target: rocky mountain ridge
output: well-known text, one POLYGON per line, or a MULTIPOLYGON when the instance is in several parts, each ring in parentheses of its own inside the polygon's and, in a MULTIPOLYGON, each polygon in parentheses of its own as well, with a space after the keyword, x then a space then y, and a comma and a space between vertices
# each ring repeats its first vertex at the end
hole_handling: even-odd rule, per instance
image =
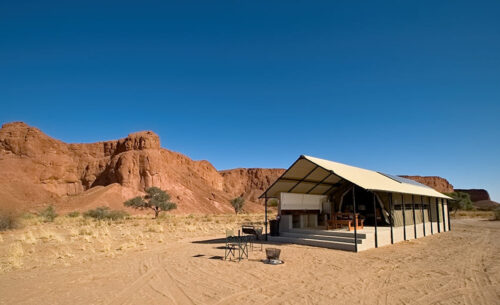
POLYGON ((266 188, 269 182, 276 178, 281 170, 263 169, 237 169, 234 175, 231 170, 219 172, 207 161, 195 161, 179 153, 161 148, 159 136, 151 131, 133 133, 121 140, 82 144, 68 144, 50 137, 38 129, 21 122, 3 124, 0 130, 0 168, 2 172, 0 179, 0 205, 24 205, 33 206, 50 203, 65 205, 69 208, 80 208, 79 201, 86 207, 102 204, 120 207, 123 200, 139 194, 146 188, 155 185, 167 190, 179 204, 178 213, 223 213, 232 212, 228 201, 233 196, 243 196, 249 200, 247 207, 250 211, 261 210, 256 194, 266 188), (97 189, 103 194, 93 201, 84 199, 91 193, 95 195, 97 189), (111 204, 100 199, 110 192, 114 194, 111 204), (245 181, 235 181, 236 176, 245 181), (245 171, 249 176, 241 175, 245 171))
MULTIPOLYGON (((8 206, 12 207, 33 208, 49 204, 55 204, 65 209, 71 210, 78 209, 82 210, 102 205, 106 205, 115 208, 123 208, 123 201, 140 194, 148 187, 157 186, 168 191, 179 207, 176 213, 232 213, 229 201, 232 197, 243 196, 247 201, 247 211, 262 211, 262 203, 258 198, 263 191, 283 173, 285 169, 241 168, 218 171, 209 161, 195 161, 184 155, 161 147, 159 136, 151 131, 133 132, 123 139, 85 144, 68 144, 50 137, 38 129, 21 122, 5 123, 0 130, 0 208, 8 206)), ((446 179, 435 176, 402 176, 430 186, 440 192, 447 193, 453 192, 453 187, 446 179)), ((481 200, 489 196, 485 190, 470 190, 474 202, 477 196, 481 200)))

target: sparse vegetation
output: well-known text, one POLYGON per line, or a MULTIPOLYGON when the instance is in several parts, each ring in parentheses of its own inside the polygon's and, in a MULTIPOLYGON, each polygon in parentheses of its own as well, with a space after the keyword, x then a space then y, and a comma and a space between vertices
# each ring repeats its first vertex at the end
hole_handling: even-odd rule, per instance
POLYGON ((166 192, 156 187, 151 187, 146 190, 146 196, 143 197, 139 196, 131 199, 123 203, 125 206, 130 207, 141 210, 148 209, 152 209, 155 214, 155 220, 161 211, 169 211, 177 208, 176 203, 170 201, 170 195, 166 192))
MULTIPOLYGON (((107 208, 101 208, 87 211, 88 217, 70 217, 65 212, 63 217, 56 217, 53 223, 45 223, 38 214, 16 214, 21 225, 11 232, 0 234, 0 272, 6 272, 16 269, 30 269, 48 264, 57 265, 64 265, 76 263, 84 263, 99 257, 115 257, 132 250, 141 250, 152 249, 157 245, 169 241, 203 235, 211 236, 223 232, 228 228, 238 229, 242 223, 249 222, 261 224, 264 214, 224 215, 176 215, 161 213, 157 220, 151 221, 150 216, 144 215, 127 216, 127 220, 112 220, 107 217, 111 211, 107 208), (102 219, 97 222, 90 214, 102 219), (33 253, 38 253, 33 260, 33 253)), ((80 216, 84 216, 86 213, 80 212, 80 216)))
POLYGON ((44 209, 45 210, 40 211, 38 215, 42 218, 44 222, 53 222, 54 220, 58 215, 55 210, 55 208, 51 205, 44 209))
POLYGON ((0 211, 0 231, 10 230, 19 227, 19 219, 15 213, 6 211, 0 211))
POLYGON ((277 207, 278 205, 278 200, 276 199, 271 199, 269 200, 268 201, 268 207, 277 207))
POLYGON ((72 217, 72 218, 80 216, 80 212, 78 211, 74 211, 67 214, 68 217, 72 217))
POLYGON ((230 202, 234 209, 236 214, 237 214, 243 210, 243 207, 245 203, 244 197, 243 199, 240 195, 240 197, 237 197, 230 200, 230 202))
POLYGON ((478 210, 468 211, 460 210, 455 213, 449 215, 453 218, 476 218, 491 219, 495 217, 494 212, 495 211, 476 211, 478 210))
POLYGON ((128 216, 129 215, 126 211, 120 210, 110 210, 109 207, 103 207, 105 206, 101 207, 98 207, 98 208, 86 211, 83 215, 86 217, 89 217, 100 220, 117 220, 122 219, 128 216))
POLYGON ((500 207, 499 207, 494 210, 495 220, 500 220, 500 207))
POLYGON ((454 199, 453 200, 449 200, 448 204, 451 212, 452 210, 455 214, 458 210, 464 210, 469 211, 474 210, 474 206, 473 205, 469 194, 468 193, 460 192, 455 192, 451 193, 446 194, 454 199))

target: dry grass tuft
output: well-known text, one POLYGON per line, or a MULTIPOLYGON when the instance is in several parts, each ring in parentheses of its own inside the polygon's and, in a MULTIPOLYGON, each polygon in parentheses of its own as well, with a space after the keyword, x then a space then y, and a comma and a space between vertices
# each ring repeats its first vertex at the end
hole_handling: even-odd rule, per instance
POLYGON ((20 222, 19 217, 16 213, 12 211, 8 211, 0 210, 0 231, 10 230, 15 229, 20 227, 20 222))
POLYGON ((101 257, 117 257, 131 251, 143 251, 147 249, 153 249, 175 240, 203 236, 211 236, 224 233, 227 228, 237 230, 244 221, 261 222, 264 216, 258 214, 230 215, 169 215, 163 214, 156 220, 147 215, 138 215, 115 221, 94 219, 89 217, 58 217, 52 222, 45 222, 42 217, 32 214, 26 214, 19 218, 24 227, 7 232, 0 233, 0 271, 5 272, 16 269, 28 269, 55 265, 66 266, 90 262, 101 257))
POLYGON ((453 218, 461 219, 459 218, 480 218, 491 219, 495 217, 494 212, 492 211, 478 211, 480 210, 468 211, 460 210, 449 215, 453 218))

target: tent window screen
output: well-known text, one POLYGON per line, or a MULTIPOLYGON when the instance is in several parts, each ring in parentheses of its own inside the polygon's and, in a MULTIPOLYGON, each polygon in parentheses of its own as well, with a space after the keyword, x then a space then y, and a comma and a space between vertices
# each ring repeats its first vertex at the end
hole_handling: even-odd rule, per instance
POLYGON ((282 210, 322 210, 322 205, 326 200, 326 196, 322 195, 297 194, 294 193, 281 193, 280 199, 281 209, 282 210))

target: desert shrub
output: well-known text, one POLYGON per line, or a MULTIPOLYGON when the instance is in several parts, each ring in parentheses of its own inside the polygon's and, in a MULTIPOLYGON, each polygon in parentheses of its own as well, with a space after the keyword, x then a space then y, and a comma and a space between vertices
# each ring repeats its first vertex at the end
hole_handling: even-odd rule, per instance
POLYGON ((128 216, 129 215, 126 211, 118 210, 110 210, 109 207, 103 207, 98 207, 94 209, 86 211, 82 216, 89 217, 100 220, 115 220, 122 219, 128 216))
POLYGON ((55 208, 51 205, 46 208, 38 213, 39 216, 46 222, 53 222, 54 220, 58 215, 55 210, 55 208))
POLYGON ((494 210, 495 220, 500 220, 500 207, 499 207, 494 210))
POLYGON ((454 199, 448 201, 449 207, 451 211, 464 210, 474 210, 474 207, 469 194, 468 193, 460 192, 454 192, 452 193, 446 194, 454 199))
POLYGON ((170 195, 166 192, 157 187, 151 187, 146 190, 146 196, 143 197, 139 196, 126 201, 124 203, 125 206, 130 207, 141 210, 148 209, 152 209, 155 214, 155 219, 158 218, 161 211, 169 211, 177 208, 177 204, 170 201, 170 195))
POLYGON ((237 197, 232 199, 231 198, 230 202, 232 206, 233 207, 236 214, 237 214, 243 210, 243 205, 244 207, 245 202, 244 198, 241 197, 237 197))
POLYGON ((278 205, 278 200, 276 199, 271 199, 269 200, 268 201, 268 207, 277 207, 278 205))
POLYGON ((21 216, 22 219, 24 219, 28 220, 36 218, 37 216, 36 214, 29 212, 25 212, 27 213, 23 213, 21 216))
POLYGON ((13 212, 1 211, 0 212, 0 231, 3 231, 18 228, 19 226, 19 218, 13 212))
POLYGON ((72 218, 80 216, 80 212, 78 211, 73 211, 67 214, 68 217, 72 217, 72 218))

